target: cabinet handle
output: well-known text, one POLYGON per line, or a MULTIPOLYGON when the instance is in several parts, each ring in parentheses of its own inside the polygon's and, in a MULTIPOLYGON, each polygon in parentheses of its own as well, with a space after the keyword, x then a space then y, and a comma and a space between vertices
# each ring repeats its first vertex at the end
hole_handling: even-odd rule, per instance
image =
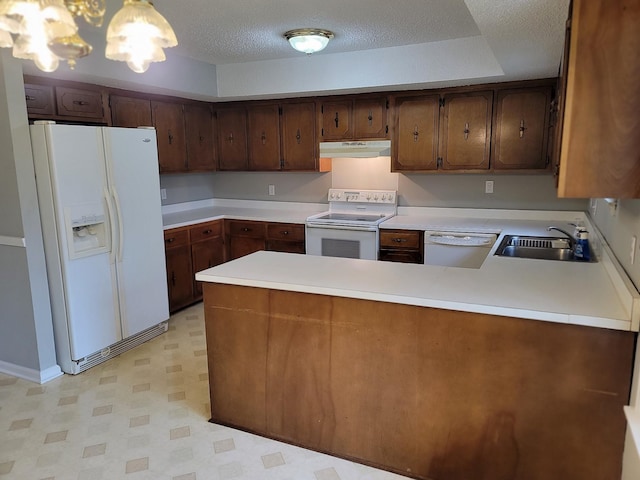
POLYGON ((289 232, 287 231, 281 231, 280 233, 285 236, 289 234, 289 232))
POLYGON ((172 271, 171 280, 172 286, 175 286, 176 284, 176 279, 175 272, 172 271))
POLYGON ((372 126, 372 118, 373 120, 372 112, 373 111, 369 110, 368 119, 369 126, 372 126))
POLYGON ((519 134, 520 138, 523 138, 524 136, 525 130, 528 128, 525 128, 525 124, 524 120, 521 120, 520 125, 519 134))
POLYGON ((335 112, 335 116, 334 120, 336 128, 340 127, 339 126, 339 113, 337 112, 335 112))
POLYGON ((84 106, 89 105, 89 102, 78 100, 74 100, 72 103, 75 105, 84 106))
POLYGON ((298 144, 302 143, 301 142, 301 136, 300 129, 298 129, 296 135, 296 139, 298 144))
POLYGON ((242 230, 244 232, 249 232, 253 229, 246 227, 242 227, 241 231, 242 230))
POLYGON ((204 141, 204 136, 200 135, 199 137, 199 141, 201 145, 204 141))
POLYGON ((266 134, 263 130, 261 137, 262 144, 265 145, 266 143, 266 134))
POLYGON ((175 238, 170 238, 166 239, 167 244, 168 243, 170 243, 174 242, 175 238))
POLYGON ((212 231, 211 229, 210 229, 206 229, 208 230, 203 231, 203 234, 207 235, 213 232, 212 231))
POLYGON ((399 238, 394 238, 393 241, 397 243, 402 243, 407 241, 407 239, 399 238))
POLYGON ((465 128, 463 132, 464 133, 464 137, 465 141, 469 139, 468 138, 470 132, 469 127, 469 123, 465 123, 465 128))
POLYGON ((173 140, 173 136, 170 129, 169 131, 168 129, 168 140, 170 145, 171 145, 173 140))
POLYGON ((419 131, 418 132, 418 127, 416 124, 414 127, 413 138, 414 136, 414 143, 418 141, 419 131))
POLYGON ((228 141, 232 144, 234 140, 233 134, 234 133, 230 132, 227 138, 228 141))
POLYGON ((29 95, 25 95, 26 102, 27 101, 35 101, 36 99, 37 98, 29 95))

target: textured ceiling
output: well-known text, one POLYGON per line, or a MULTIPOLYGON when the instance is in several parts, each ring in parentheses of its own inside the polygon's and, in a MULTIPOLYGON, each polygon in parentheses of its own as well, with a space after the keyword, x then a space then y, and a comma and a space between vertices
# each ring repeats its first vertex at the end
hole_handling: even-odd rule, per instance
POLYGON ((180 42, 175 50, 178 54, 213 64, 223 64, 287 58, 301 55, 289 46, 283 36, 284 32, 294 28, 313 27, 331 30, 336 35, 322 54, 339 53, 424 43, 479 35, 480 31, 463 0, 394 0, 382 1, 360 0, 324 0, 320 1, 298 0, 230 0, 226 1, 196 0, 179 1, 171 0, 155 0, 154 5, 172 24, 180 42))

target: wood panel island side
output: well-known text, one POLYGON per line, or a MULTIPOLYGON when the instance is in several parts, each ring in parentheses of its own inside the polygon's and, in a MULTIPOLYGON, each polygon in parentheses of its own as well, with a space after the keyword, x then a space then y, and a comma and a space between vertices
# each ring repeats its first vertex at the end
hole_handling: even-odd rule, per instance
MULTIPOLYGON (((267 260, 283 268, 319 269, 317 276, 326 273, 318 266, 327 258, 260 252, 236 261, 240 272, 231 279, 232 264, 215 268, 204 285, 204 294, 212 421, 419 479, 456 480, 548 479, 579 480, 620 478, 626 425, 623 410, 629 399, 635 332, 625 331, 377 300, 346 292, 342 294, 307 293, 278 282, 253 281, 246 267, 267 260)), ((410 277, 431 267, 356 260, 351 266, 364 275, 369 267, 392 276, 405 273, 410 277)))

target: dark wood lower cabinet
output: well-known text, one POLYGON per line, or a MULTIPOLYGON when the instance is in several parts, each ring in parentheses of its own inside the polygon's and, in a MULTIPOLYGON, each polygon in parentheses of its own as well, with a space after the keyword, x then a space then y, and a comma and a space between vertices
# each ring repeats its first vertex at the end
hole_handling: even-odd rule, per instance
POLYGON ((173 230, 165 231, 165 252, 169 301, 169 308, 171 312, 193 303, 193 272, 191 258, 188 231, 184 229, 175 229, 173 230))
POLYGON ((382 261, 388 261, 404 263, 415 263, 419 264, 423 263, 424 257, 424 232, 415 230, 393 230, 381 229, 379 233, 379 241, 380 247, 378 259, 382 261))
POLYGON ((626 424, 622 407, 628 402, 635 333, 598 328, 276 290, 206 283, 204 287, 206 328, 212 421, 421 479, 456 480, 595 480, 620 478, 626 424))

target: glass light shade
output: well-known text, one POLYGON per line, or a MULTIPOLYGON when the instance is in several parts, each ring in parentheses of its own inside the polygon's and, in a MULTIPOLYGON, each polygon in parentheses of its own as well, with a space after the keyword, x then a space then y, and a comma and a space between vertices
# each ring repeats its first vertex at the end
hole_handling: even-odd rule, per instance
POLYGON ((16 16, 15 7, 17 2, 9 0, 0 0, 0 31, 4 31, 8 33, 12 33, 17 34, 19 30, 19 17, 16 16))
POLYGON ((74 35, 77 32, 78 28, 71 14, 65 7, 63 0, 41 0, 41 13, 45 28, 46 33, 51 40, 60 37, 66 37, 74 35))
POLYGON ((170 25, 153 7, 147 0, 125 0, 123 8, 112 18, 107 30, 107 46, 105 56, 111 60, 125 61, 134 72, 141 73, 147 70, 151 62, 157 62, 166 60, 163 48, 177 46, 177 39, 170 25))
POLYGON ((317 29, 297 29, 288 31, 284 35, 295 50, 308 54, 316 53, 324 49, 332 38, 335 37, 333 33, 327 30, 317 29))

